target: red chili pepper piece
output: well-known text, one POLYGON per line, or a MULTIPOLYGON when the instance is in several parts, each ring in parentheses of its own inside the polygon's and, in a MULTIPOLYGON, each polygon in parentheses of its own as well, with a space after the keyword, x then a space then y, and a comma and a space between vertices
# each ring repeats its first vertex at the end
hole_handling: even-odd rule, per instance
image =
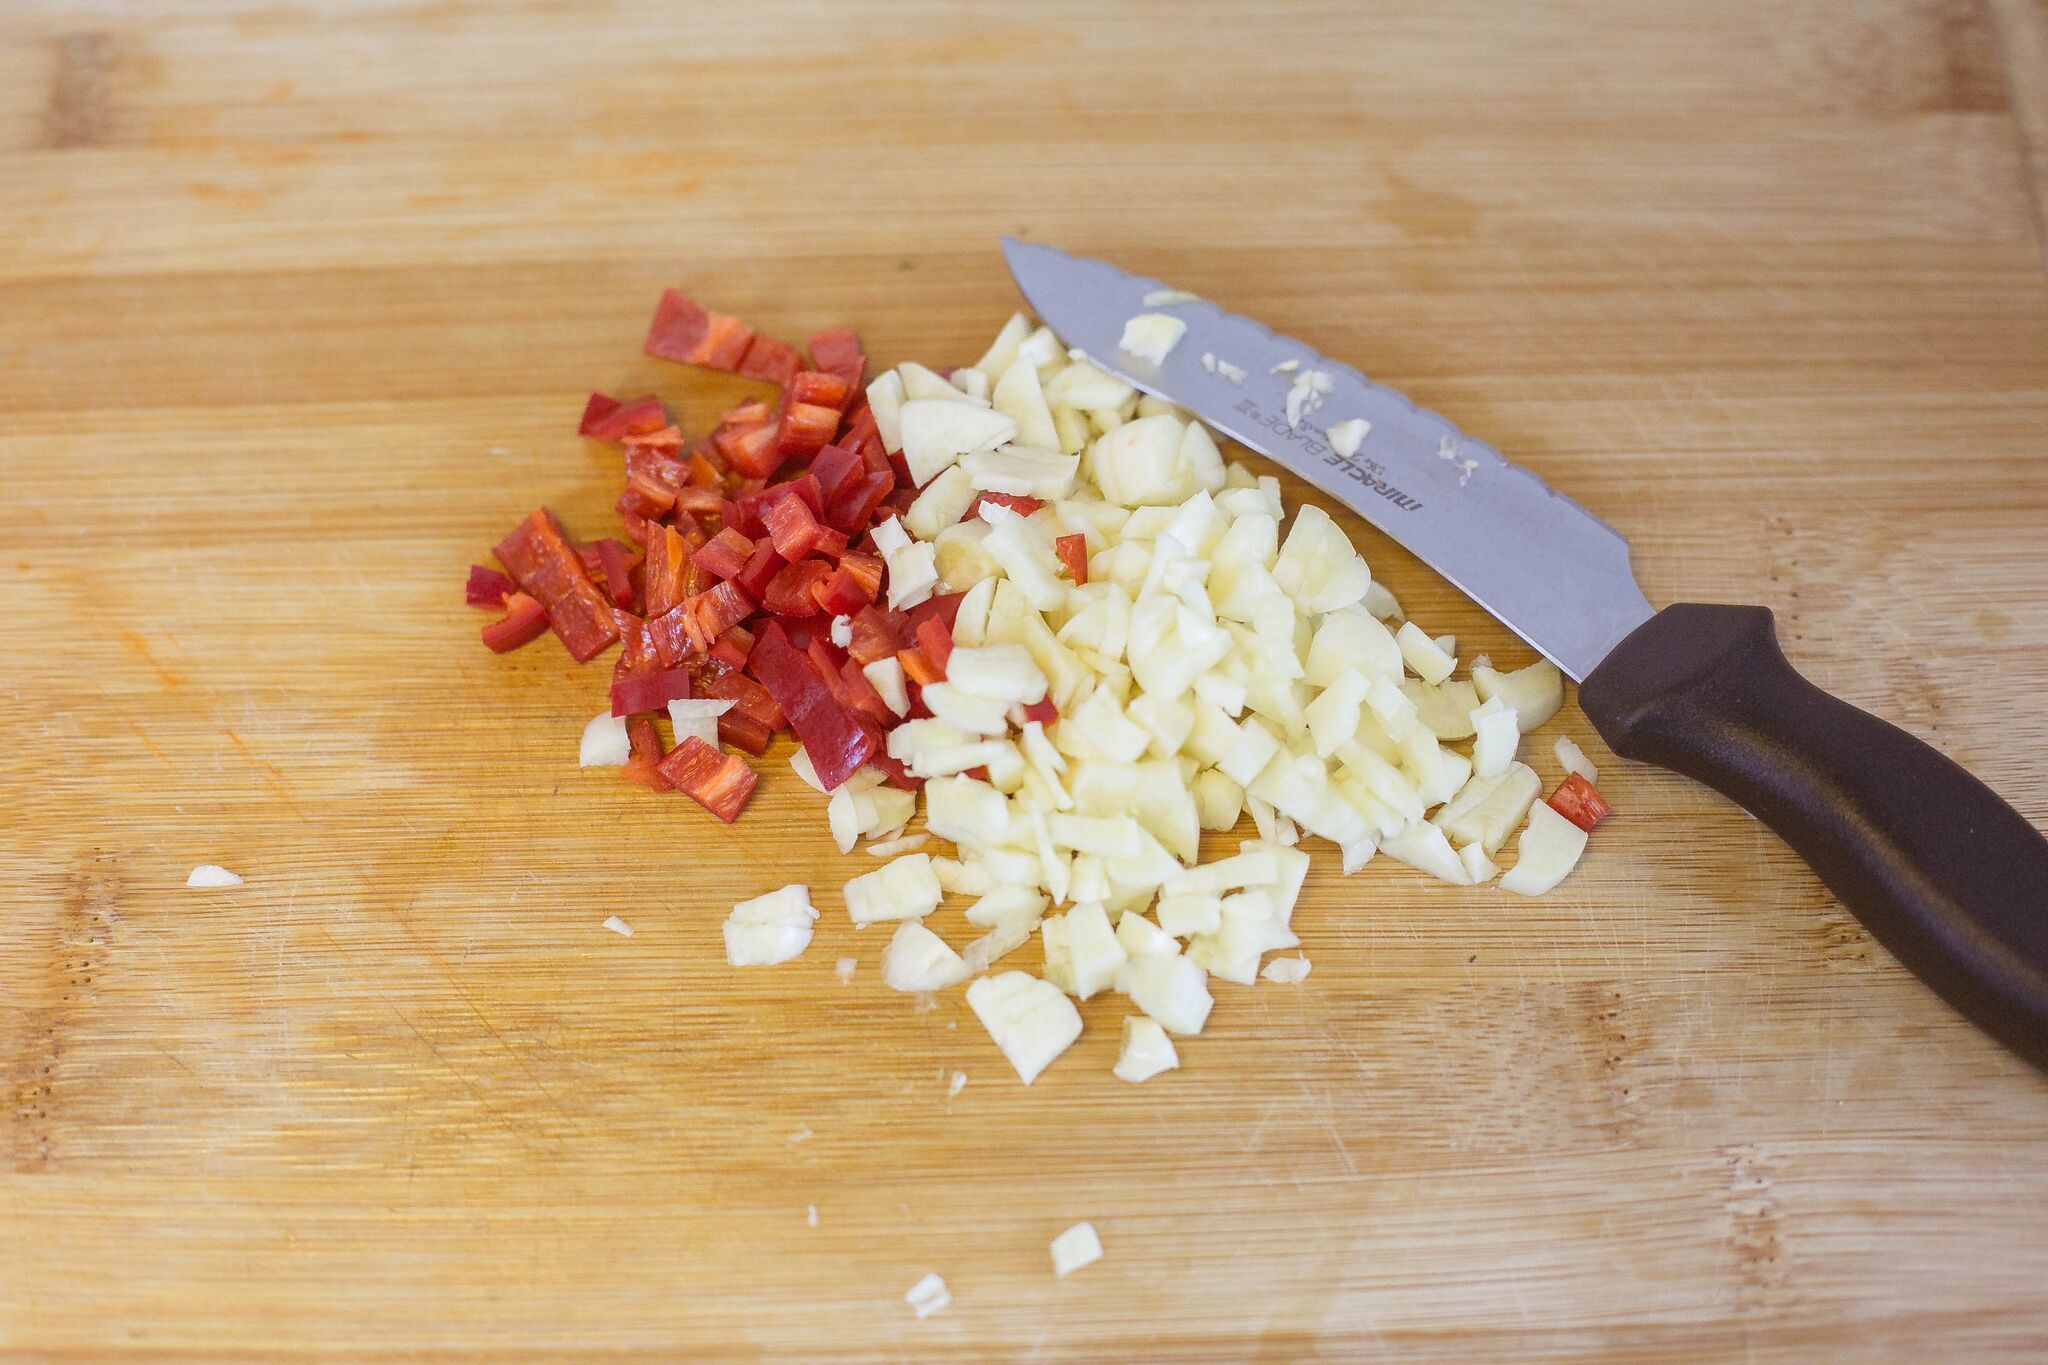
POLYGON ((801 357, 794 346, 756 333, 738 367, 737 373, 745 377, 762 380, 784 386, 788 385, 801 368, 801 357))
POLYGON ((605 589, 615 607, 632 609, 636 594, 632 571, 642 562, 642 557, 622 542, 611 538, 596 542, 596 549, 604 580, 605 589))
POLYGON ((1077 585, 1087 584, 1088 578, 1087 552, 1085 534, 1076 533, 1055 538, 1055 553, 1066 566, 1073 582, 1077 585))
POLYGON ((667 414, 659 398, 649 395, 624 403, 593 392, 579 424, 579 435, 615 443, 630 435, 657 431, 668 425, 667 414))
POLYGON ((808 457, 823 448, 837 433, 840 422, 840 410, 835 407, 791 401, 784 411, 776 434, 774 450, 779 457, 808 457))
POLYGON ((821 331, 810 336, 807 346, 816 370, 835 375, 844 381, 850 394, 860 390, 867 362, 857 335, 851 328, 836 328, 821 331))
POLYGON ((485 625, 481 632, 483 643, 495 653, 505 653, 529 643, 548 630, 549 615, 536 599, 515 590, 504 597, 505 615, 498 620, 485 625))
POLYGON ((1613 812, 1611 806, 1581 773, 1569 773, 1547 800, 1549 806, 1583 830, 1590 832, 1613 812))
POLYGON ((822 529, 809 504, 799 496, 787 496, 777 500, 763 512, 762 517, 776 552, 788 561, 793 562, 807 558, 817 547, 822 529))
POLYGON ((778 622, 770 622, 758 639, 749 660, 749 670, 764 685, 787 716, 791 729, 810 757, 821 786, 833 791, 881 749, 880 733, 874 722, 838 703, 805 656, 790 641, 778 622))
POLYGON ((733 711, 756 720, 771 730, 780 729, 786 722, 785 713, 773 695, 760 681, 739 672, 729 672, 701 680, 699 691, 707 698, 731 700, 736 703, 733 711))
POLYGON ((950 628, 946 621, 937 616, 931 616, 920 622, 916 630, 918 648, 942 680, 945 675, 953 644, 950 628))
POLYGON ((844 445, 832 444, 824 447, 813 460, 808 472, 815 479, 826 505, 839 493, 849 479, 865 472, 858 450, 844 445))
POLYGON ((754 542, 736 530, 728 527, 722 530, 693 556, 693 561, 709 575, 720 580, 730 579, 740 572, 755 550, 754 542))
POLYGON ((784 567, 785 561, 776 553, 772 544, 764 540, 756 544, 753 554, 734 580, 757 601, 765 599, 769 586, 784 567))
POLYGON ((805 371, 796 375, 788 387, 788 402, 793 405, 802 404, 831 408, 837 413, 846 407, 852 396, 852 390, 846 380, 834 374, 811 371, 805 371))
POLYGON ((659 618, 685 599, 684 582, 690 559, 683 537, 674 526, 650 526, 646 558, 643 571, 646 613, 650 618, 659 618))
POLYGON ((656 791, 670 790, 670 784, 659 770, 664 754, 658 731, 651 717, 642 716, 628 719, 630 757, 622 773, 628 780, 656 791))
POLYGON ((896 655, 910 681, 921 686, 943 681, 943 674, 933 666, 927 655, 918 646, 898 651, 896 655))
POLYGON ((523 593, 538 601, 548 614, 549 622, 574 659, 585 663, 618 638, 611 605, 590 581, 579 556, 550 512, 542 507, 530 514, 494 550, 523 593))
POLYGON ((987 503, 1004 507, 1022 516, 1028 516, 1036 512, 1043 505, 1039 499, 1027 496, 992 492, 981 492, 976 495, 963 516, 963 520, 972 519, 978 516, 980 507, 987 503))
POLYGON ((873 519, 877 508, 882 505, 896 485, 894 473, 886 472, 865 474, 858 482, 849 480, 827 507, 826 522, 851 536, 865 530, 873 519))
POLYGON ((512 578, 482 565, 472 565, 466 587, 466 600, 468 606, 502 610, 506 596, 517 590, 512 578))
POLYGON ((1059 719, 1057 707, 1049 697, 1023 707, 1023 713, 1027 720, 1038 722, 1042 725, 1050 724, 1059 719))
POLYGON ((664 291, 649 329, 643 348, 648 355, 727 372, 735 372, 752 344, 754 332, 736 317, 712 313, 672 288, 664 291))
POLYGON ((956 619, 964 593, 936 594, 908 610, 907 619, 913 634, 926 620, 935 618, 942 621, 950 631, 956 619))
POLYGON ((734 626, 718 638, 708 652, 709 657, 735 670, 743 668, 755 640, 754 634, 742 626, 734 626))
POLYGON ((611 689, 611 714, 616 717, 658 712, 672 700, 688 698, 692 695, 691 680, 687 671, 679 668, 670 668, 615 680, 611 689))
POLYGON ((831 566, 813 558, 784 565, 769 583, 763 598, 763 605, 777 616, 802 617, 816 615, 819 609, 812 588, 833 573, 831 566))
POLYGON ((721 742, 757 757, 765 753, 774 732, 765 725, 735 709, 718 716, 717 732, 721 742))
POLYGON ((683 792, 726 823, 732 823, 745 807, 759 779, 738 755, 723 754, 699 737, 690 736, 661 762, 660 772, 674 788, 683 792))

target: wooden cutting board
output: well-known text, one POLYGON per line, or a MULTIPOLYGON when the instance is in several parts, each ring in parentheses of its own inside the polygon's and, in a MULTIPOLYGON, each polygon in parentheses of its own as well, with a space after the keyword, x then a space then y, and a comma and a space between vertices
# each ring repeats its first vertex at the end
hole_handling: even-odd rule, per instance
MULTIPOLYGON (((574 766, 576 739, 607 681, 546 644, 496 659, 459 596, 465 567, 536 502, 590 535, 609 528, 615 458, 572 435, 585 392, 659 390, 697 427, 747 387, 643 359, 637 344, 659 287, 679 284, 781 336, 851 322, 884 360, 967 361, 1016 303, 994 245, 1005 230, 1114 258, 1297 332, 1490 438, 1626 530, 1651 598, 1768 602, 1812 677, 1929 738, 2048 820, 2048 281, 2042 269, 2048 14, 2036 0, 1173 6, 316 5, 15 4, 0 14, 0 495, 5 813, 0 856, 0 1348, 13 1358, 354 1359, 2039 1359, 2048 1353, 2048 1083, 1986 1042, 1901 971, 1754 821, 1688 783, 1613 760, 1571 709, 1548 731, 1588 741, 1618 812, 1571 881, 1544 901, 1444 888, 1383 864, 1347 881, 1321 857, 1296 921, 1315 972, 1298 987, 1228 988, 1177 1072, 1138 1088, 1111 1079, 1120 1002, 1090 1001, 1087 1036, 1032 1089, 1018 1085, 955 993, 924 1013, 879 984, 880 932, 850 929, 836 887, 872 862, 832 851, 818 802, 775 760, 739 828, 574 766), (827 907, 811 951, 777 970, 729 970, 718 923, 734 900, 798 879, 827 907), (1055 1282, 1045 1244, 1086 1218, 1108 1258, 1055 1282), (901 1295, 929 1270, 952 1285, 953 1307, 919 1323, 901 1295), (247 875, 232 892, 182 888, 202 861, 247 875)), ((1373 565, 1420 619, 1501 660, 1528 655, 1411 559, 1352 522, 1373 565)))

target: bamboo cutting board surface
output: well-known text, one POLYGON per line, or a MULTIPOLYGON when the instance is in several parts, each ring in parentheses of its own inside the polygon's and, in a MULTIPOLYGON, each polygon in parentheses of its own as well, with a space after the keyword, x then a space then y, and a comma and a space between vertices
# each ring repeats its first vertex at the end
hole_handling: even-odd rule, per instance
MULTIPOLYGON (((852 932, 836 888, 872 861, 833 852, 818 803, 776 762, 736 830, 573 764, 609 668, 575 669, 551 641, 503 660, 482 651, 459 581, 517 515, 544 501, 584 535, 610 528, 616 457, 572 436, 584 393, 660 390, 696 428, 747 388, 637 355, 657 290, 677 284, 784 337, 850 322, 883 360, 969 361, 1016 302, 995 247, 1005 230, 1107 257, 1251 312, 1404 389, 1606 514, 1629 535, 1651 598, 1767 602, 1814 679, 1929 738, 2048 821, 2048 281, 2043 272, 2048 13, 2034 0, 1030 7, 29 3, 0 10, 0 496, 5 814, 0 888, 0 1349, 18 1359, 2039 1359, 2048 1352, 2048 1083, 1979 1037, 1895 965, 1769 834, 1709 793, 1606 755, 1574 710, 1548 729, 1589 742, 1619 813, 1561 892, 1540 901, 1439 887, 1384 863, 1346 881, 1321 854, 1296 921, 1315 972, 1299 987, 1229 988, 1179 1071, 1135 1089, 1111 1078, 1119 1002, 1089 1002, 1086 1037, 1027 1091, 952 993, 922 1013, 878 982, 883 931, 852 932), (809 953, 777 970, 729 970, 718 927, 731 902, 792 879, 809 882, 826 912, 809 953), (1108 1258, 1056 1283, 1045 1243, 1081 1218, 1100 1229, 1108 1258), (927 1270, 951 1283, 953 1307, 919 1323, 901 1296, 927 1270), (201 861, 247 874, 233 892, 184 890, 201 861)), ((1502 660, 1528 655, 1414 561, 1352 521, 1370 560, 1420 620, 1502 660)))

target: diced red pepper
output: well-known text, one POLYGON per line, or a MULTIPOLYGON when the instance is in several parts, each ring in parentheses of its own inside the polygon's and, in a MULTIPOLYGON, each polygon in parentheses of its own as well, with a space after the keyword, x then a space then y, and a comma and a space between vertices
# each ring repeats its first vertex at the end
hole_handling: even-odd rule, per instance
MULTIPOLYGON (((822 332, 813 332, 807 348, 811 354, 811 364, 831 375, 838 375, 849 366, 867 359, 860 351, 860 336, 850 327, 825 327, 822 332)), ((848 383, 849 389, 858 389, 858 385, 848 383)))
POLYGON ((684 601, 663 614, 648 619, 646 625, 648 636, 662 665, 676 667, 698 651, 696 632, 696 613, 693 605, 684 601))
POLYGON ((615 680, 611 689, 611 715, 623 716, 657 712, 671 701, 691 697, 691 679, 687 671, 679 668, 669 668, 615 680))
POLYGON ((817 545, 814 553, 828 559, 835 560, 846 551, 850 542, 846 533, 830 526, 821 526, 817 545))
POLYGON ((865 472, 858 450, 847 446, 832 444, 824 447, 812 461, 808 472, 817 482, 822 498, 828 503, 841 489, 848 479, 865 472))
POLYGON ((690 559, 683 537, 674 526, 663 525, 650 528, 644 571, 645 604, 647 617, 659 618, 685 599, 684 582, 690 559))
POLYGON ((495 653, 505 653, 529 643, 547 631, 550 623, 548 614, 538 601, 524 593, 513 591, 504 597, 505 614, 499 619, 483 626, 481 634, 483 643, 495 653))
POLYGON ((687 487, 701 489, 722 489, 723 475, 720 469, 714 465, 703 449, 692 450, 688 463, 685 481, 687 487))
POLYGON ((674 491, 641 475, 629 476, 628 481, 615 503, 616 510, 623 516, 633 516, 648 520, 656 520, 668 514, 675 504, 677 495, 674 491))
POLYGON ((833 616, 850 616, 872 603, 872 594, 867 591, 858 577, 842 567, 814 586, 813 595, 821 612, 833 616))
POLYGON ((763 684, 783 710, 796 737, 806 750, 822 787, 833 791, 881 749, 880 731, 873 721, 841 705, 817 676, 808 659, 790 641, 778 622, 768 623, 749 658, 749 670, 763 684))
POLYGON ((722 580, 731 579, 743 569, 755 550, 754 542, 734 528, 724 528, 693 556, 694 562, 712 577, 722 580))
POLYGON ((655 431, 627 434, 623 439, 628 449, 654 449, 679 450, 682 443, 682 435, 679 427, 672 423, 655 431))
POLYGON ((756 333, 736 371, 742 376, 786 386, 801 369, 801 359, 795 347, 756 333))
POLYGON ((817 547, 822 529, 807 502, 799 496, 787 496, 777 500, 763 512, 762 517, 777 553, 788 561, 794 562, 808 557, 817 547))
POLYGON ((765 491, 771 499, 792 496, 800 497, 816 517, 822 518, 825 510, 825 502, 818 480, 807 471, 765 491))
POLYGON ((578 434, 587 437, 607 418, 617 411, 621 405, 619 401, 601 393, 593 391, 587 400, 585 409, 579 421, 578 434))
POLYGON ((711 644, 729 629, 740 624, 754 611, 755 603, 738 585, 727 580, 692 598, 695 608, 700 649, 708 651, 711 644))
POLYGON ((943 676, 918 646, 897 651, 896 657, 902 665, 908 680, 921 686, 943 681, 943 676))
POLYGON ((908 643, 909 632, 905 618, 873 604, 856 611, 850 623, 850 655, 864 665, 892 656, 908 643))
POLYGON ((733 709, 722 714, 717 719, 717 733, 721 742, 757 757, 764 755, 774 732, 760 722, 733 709))
POLYGON ((840 555, 837 561, 839 568, 853 575, 871 600, 880 598, 885 564, 879 556, 849 549, 840 555))
POLYGON ((689 486, 682 489, 676 497, 676 515, 705 516, 721 516, 724 510, 725 500, 720 489, 695 486, 689 486))
POLYGON ((1059 719, 1057 707, 1048 696, 1037 702, 1026 705, 1021 709, 1027 720, 1038 722, 1042 725, 1050 724, 1059 719))
POLYGON ((776 435, 774 450, 779 457, 807 457, 822 449, 837 433, 840 421, 840 411, 835 407, 791 401, 785 409, 776 435))
POLYGON ((604 539, 595 543, 606 591, 615 606, 628 609, 633 607, 636 595, 633 572, 643 558, 622 542, 612 539, 604 539))
POLYGON ((621 645, 621 654, 615 670, 615 677, 646 672, 658 668, 660 661, 647 622, 631 611, 617 609, 613 614, 621 645))
POLYGON ((592 393, 578 427, 580 436, 617 443, 629 435, 656 431, 668 425, 667 414, 659 398, 650 394, 623 404, 602 394, 592 393))
POLYGON ((551 513, 542 507, 530 514, 494 550, 521 590, 543 606, 552 626, 574 659, 585 663, 618 638, 610 604, 590 580, 579 557, 551 513))
POLYGON ((980 507, 987 503, 1007 508, 1022 516, 1028 516, 1036 512, 1043 505, 1039 499, 1027 496, 984 491, 976 494, 963 516, 963 520, 973 519, 978 516, 980 507))
POLYGON ((915 633, 919 649, 942 679, 946 672, 953 646, 951 631, 947 622, 938 616, 930 616, 918 623, 915 633))
POLYGON ((852 391, 846 380, 834 374, 805 370, 794 377, 788 387, 787 401, 792 405, 805 404, 831 408, 836 412, 842 411, 851 399, 852 391))
POLYGON ((1066 566, 1073 582, 1079 586, 1088 582, 1088 560, 1085 534, 1076 533, 1055 538, 1054 546, 1057 556, 1066 566))
POLYGON ((701 680, 698 690, 707 698, 733 700, 736 704, 731 713, 743 714, 772 730, 781 729, 786 722, 785 713, 771 692, 757 679, 740 672, 730 672, 701 680))
POLYGON ((627 539, 633 543, 644 547, 649 539, 649 520, 629 511, 621 511, 621 520, 627 539))
POLYGON ((875 513, 896 486, 893 473, 869 473, 857 482, 850 481, 842 487, 840 494, 828 505, 826 521, 837 529, 853 535, 867 528, 875 513))
POLYGON ((753 554, 734 580, 757 601, 764 600, 770 585, 784 567, 785 561, 776 553, 772 544, 762 540, 756 544, 753 554))
POLYGON ((595 543, 572 545, 585 574, 594 580, 602 575, 602 564, 595 543))
POLYGON ((664 291, 643 346, 647 355, 734 373, 744 358, 754 337, 751 329, 735 317, 712 313, 672 288, 664 291))
POLYGON ((887 784, 903 790, 916 791, 923 785, 924 779, 912 775, 901 761, 889 756, 884 750, 872 755, 868 763, 883 773, 887 784))
POLYGON ((746 806, 759 778, 738 755, 723 754, 699 737, 691 735, 662 761, 660 772, 675 789, 683 792, 726 823, 732 823, 746 806))
POLYGON ((870 408, 864 403, 847 413, 842 432, 836 443, 859 452, 869 472, 880 472, 890 469, 887 455, 882 445, 874 416, 870 408))
POLYGON ((915 632, 927 619, 937 619, 942 621, 949 631, 955 622, 964 593, 935 594, 935 595, 908 609, 907 616, 911 629, 915 632))
POLYGON ((765 422, 757 425, 731 429, 725 438, 717 441, 717 449, 733 469, 745 476, 763 479, 773 477, 789 454, 779 446, 779 428, 775 423, 765 422))
POLYGON ((755 640, 754 634, 743 626, 733 626, 715 641, 708 652, 709 657, 735 670, 743 668, 755 640))
POLYGON ((486 566, 472 565, 466 587, 466 601, 469 606, 501 610, 507 596, 516 590, 516 585, 511 578, 486 566))
POLYGON ((653 720, 645 715, 628 719, 630 757, 622 772, 628 780, 656 791, 670 790, 670 784, 660 769, 664 754, 658 730, 653 720))
POLYGON ((897 717, 865 674, 857 660, 848 657, 841 666, 839 695, 844 704, 866 714, 885 727, 891 727, 897 722, 897 717))
POLYGON ((688 466, 675 450, 630 442, 624 448, 623 462, 629 481, 637 475, 662 485, 671 497, 682 488, 686 480, 688 466))
POLYGON ((831 566, 813 558, 786 564, 771 580, 763 597, 763 605, 775 615, 801 617, 815 615, 819 609, 812 588, 833 573, 831 566))
POLYGON ((1581 773, 1569 773, 1547 800, 1550 807, 1583 830, 1590 832, 1613 812, 1611 806, 1581 773))

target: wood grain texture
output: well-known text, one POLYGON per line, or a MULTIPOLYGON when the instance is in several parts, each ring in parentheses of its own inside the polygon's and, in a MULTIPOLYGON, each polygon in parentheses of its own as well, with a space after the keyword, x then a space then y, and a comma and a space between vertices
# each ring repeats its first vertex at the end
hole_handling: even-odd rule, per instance
MULTIPOLYGON (((679 283, 785 336, 847 321, 886 359, 968 360, 1015 302, 994 239, 1015 230, 1179 282, 1339 353, 1494 442, 1625 529, 1650 596, 1771 603, 1793 657, 1819 682, 1929 738, 2048 821, 2048 286, 2042 257, 2043 11, 2037 0, 1755 0, 974 7, 505 3, 142 3, 0 8, 0 565, 6 827, 0 857, 0 1349, 19 1359, 2009 1359, 2048 1355, 2048 1084, 1987 1043, 1896 967, 1755 822, 1684 781, 1620 765, 1568 711, 1621 812, 1562 891, 1535 903, 1318 864, 1297 920, 1316 971, 1298 987, 1228 988, 1180 1071, 1137 1089, 1112 1080, 1117 1002, 1090 1002, 1087 1036, 1035 1086, 1018 1087, 956 995, 921 1013, 878 983, 879 931, 851 931, 819 804, 775 763, 737 831, 572 764, 606 680, 547 645, 501 660, 477 648, 459 577, 534 502, 592 530, 609 525, 613 460, 570 434, 584 392, 657 387, 699 425, 742 388, 635 354, 655 291, 679 283), (776 971, 727 969, 717 924, 734 899, 802 878, 827 909, 810 953, 776 971), (1045 1243, 1082 1217, 1101 1229, 1108 1259, 1056 1283, 1045 1243), (920 1324, 900 1297, 928 1269, 952 1284, 953 1308, 920 1324), (231 893, 182 889, 205 860, 248 874, 231 893)), ((1423 620, 1503 659, 1523 652, 1416 563, 1352 521, 1375 567, 1423 620)))

